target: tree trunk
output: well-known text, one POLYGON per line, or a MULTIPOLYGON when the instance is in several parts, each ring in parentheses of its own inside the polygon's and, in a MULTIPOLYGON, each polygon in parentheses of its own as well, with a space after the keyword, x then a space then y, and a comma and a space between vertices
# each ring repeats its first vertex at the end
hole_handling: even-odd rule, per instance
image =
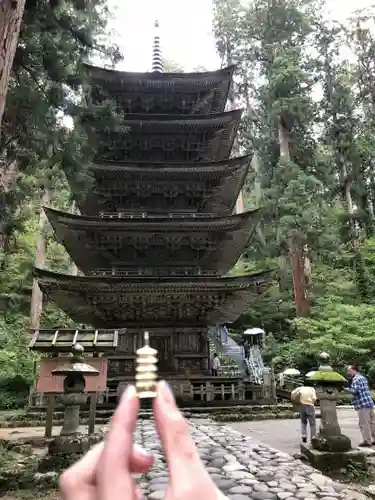
POLYGON ((3 167, 0 167, 0 193, 8 193, 14 182, 16 178, 18 172, 18 168, 17 161, 14 159, 3 167))
MULTIPOLYGON (((254 189, 256 202, 256 207, 259 208, 261 207, 262 192, 260 178, 260 171, 258 158, 256 150, 251 162, 251 167, 255 173, 254 189)), ((261 223, 259 223, 256 229, 257 236, 262 247, 266 247, 266 240, 262 228, 261 223)))
MULTIPOLYGON (((261 205, 262 196, 261 179, 261 175, 257 152, 255 150, 251 163, 251 168, 255 174, 254 189, 256 202, 256 206, 258 209, 261 205)), ((253 109, 250 102, 250 95, 247 77, 246 75, 245 84, 245 91, 246 113, 249 119, 249 122, 253 124, 253 109)), ((257 235, 260 243, 263 247, 266 247, 266 242, 261 225, 262 224, 258 224, 256 230, 257 235)))
MULTIPOLYGON (((278 133, 279 131, 279 139, 280 157, 289 161, 290 160, 289 141, 289 137, 287 132, 283 126, 280 119, 278 133)), ((281 255, 279 258, 280 278, 279 283, 279 288, 281 292, 287 289, 288 262, 287 256, 281 255)))
MULTIPOLYGON (((69 274, 73 276, 76 276, 80 274, 79 270, 74 261, 72 259, 69 266, 69 274)), ((72 208, 72 213, 78 215, 80 215, 80 211, 78 207, 74 201, 72 208)))
MULTIPOLYGON (((18 166, 16 160, 14 160, 3 166, 0 165, 0 194, 7 193, 9 192, 16 178, 18 171, 18 166)), ((12 236, 7 229, 7 219, 9 223, 10 213, 7 214, 7 210, 4 210, 4 214, 2 218, 2 222, 0 225, 0 248, 2 248, 5 254, 7 245, 8 245, 12 236)), ((2 265, 5 269, 5 257, 2 265)))
POLYGON ((292 241, 289 246, 290 250, 290 255, 292 267, 294 293, 296 316, 299 317, 308 317, 310 313, 310 304, 307 295, 305 269, 305 260, 303 252, 299 243, 292 241))
POLYGON ((3 257, 1 261, 0 266, 1 270, 5 270, 7 267, 9 256, 10 256, 12 239, 14 235, 13 219, 15 219, 19 216, 21 209, 20 203, 18 206, 14 207, 11 213, 6 214, 5 221, 0 227, 0 251, 2 250, 3 257))
POLYGON ((353 248, 356 244, 356 229, 354 223, 353 217, 354 213, 354 207, 352 193, 353 180, 348 178, 348 172, 344 156, 340 153, 336 153, 336 163, 339 169, 341 185, 342 185, 342 196, 343 202, 348 214, 350 231, 350 238, 353 248))
POLYGON ((283 255, 281 255, 278 260, 279 262, 279 291, 282 292, 287 290, 288 288, 288 260, 287 256, 283 255))
MULTIPOLYGON (((41 199, 40 215, 39 220, 39 232, 36 246, 35 267, 41 268, 44 266, 46 255, 46 250, 44 234, 44 229, 47 219, 43 207, 44 206, 49 204, 50 198, 49 192, 46 188, 41 199)), ((42 310, 43 296, 36 279, 33 280, 30 312, 30 327, 33 329, 39 329, 42 310)))
POLYGON ((242 191, 239 194, 238 199, 237 197, 236 205, 235 209, 237 214, 245 212, 244 211, 244 201, 242 191))
MULTIPOLYGON (((310 313, 310 304, 307 295, 307 280, 305 274, 306 269, 309 268, 309 276, 311 273, 311 264, 304 252, 300 243, 295 239, 289 242, 289 252, 292 270, 294 295, 296 314, 297 317, 307 317, 310 313)), ((280 158, 290 162, 289 134, 283 125, 280 118, 278 129, 280 153, 280 158)), ((285 274, 286 256, 281 256, 280 261, 281 275, 280 279, 282 280, 285 274)))
POLYGON ((6 94, 8 89, 10 76, 18 41, 21 24, 26 0, 0 0, 0 136, 1 134, 1 129, 2 119, 5 107, 6 94))
MULTIPOLYGON (((228 97, 229 101, 229 110, 235 110, 236 108, 235 93, 233 80, 230 88, 228 97)), ((244 201, 242 189, 237 198, 235 210, 237 214, 244 212, 244 201)), ((231 44, 228 38, 226 46, 226 53, 227 65, 229 66, 233 64, 232 55, 232 51, 231 44)), ((233 146, 232 152, 236 150, 236 146, 233 146)))
POLYGON ((290 161, 289 135, 288 131, 286 129, 283 125, 281 119, 279 120, 278 131, 279 141, 280 155, 280 159, 284 159, 285 160, 290 161))

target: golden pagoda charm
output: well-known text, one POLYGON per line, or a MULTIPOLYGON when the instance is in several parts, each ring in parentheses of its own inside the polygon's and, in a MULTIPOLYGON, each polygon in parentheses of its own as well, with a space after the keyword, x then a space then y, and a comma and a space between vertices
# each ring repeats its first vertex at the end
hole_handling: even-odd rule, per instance
POLYGON ((136 351, 137 358, 136 359, 136 382, 135 384, 137 392, 139 398, 152 398, 156 397, 157 364, 157 351, 149 346, 149 332, 144 332, 144 346, 136 351))

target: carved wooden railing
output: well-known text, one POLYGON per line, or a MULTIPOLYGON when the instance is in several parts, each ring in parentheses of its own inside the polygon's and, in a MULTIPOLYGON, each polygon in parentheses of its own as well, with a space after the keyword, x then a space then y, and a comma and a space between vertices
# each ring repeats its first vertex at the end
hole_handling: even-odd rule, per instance
POLYGON ((206 218, 213 217, 213 214, 200 213, 194 212, 176 212, 165 214, 160 213, 144 212, 99 212, 99 217, 107 219, 139 219, 154 218, 156 219, 160 218, 165 219, 166 217, 179 219, 183 219, 206 218))
POLYGON ((183 277, 188 276, 195 277, 199 276, 204 277, 213 277, 217 276, 217 273, 213 271, 208 271, 193 267, 191 268, 161 268, 133 269, 111 268, 96 269, 90 273, 93 276, 113 276, 134 278, 135 277, 183 277))

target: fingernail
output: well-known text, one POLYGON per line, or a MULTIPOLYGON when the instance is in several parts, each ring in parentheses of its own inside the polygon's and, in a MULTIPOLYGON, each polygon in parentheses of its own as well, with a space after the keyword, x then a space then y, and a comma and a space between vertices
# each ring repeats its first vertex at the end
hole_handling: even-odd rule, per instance
POLYGON ((136 397, 136 389, 134 385, 128 385, 123 393, 122 398, 121 396, 121 401, 128 401, 136 397))
POLYGON ((148 457, 153 456, 150 453, 141 446, 137 444, 134 444, 133 446, 133 450, 137 452, 136 453, 145 457, 148 457))
POLYGON ((171 388, 167 382, 162 380, 159 384, 159 389, 161 397, 163 398, 166 403, 171 404, 175 404, 175 399, 171 388))

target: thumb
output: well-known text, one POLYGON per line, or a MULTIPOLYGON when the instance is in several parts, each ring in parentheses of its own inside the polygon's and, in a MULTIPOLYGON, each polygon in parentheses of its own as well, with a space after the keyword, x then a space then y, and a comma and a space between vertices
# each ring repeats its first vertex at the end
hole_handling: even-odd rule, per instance
POLYGON ((178 489, 181 494, 181 483, 185 482, 190 485, 195 474, 195 481, 207 479, 211 484, 211 480, 203 464, 200 459, 199 454, 189 430, 189 424, 183 416, 176 405, 173 394, 167 383, 163 381, 158 383, 157 388, 157 395, 154 401, 154 411, 156 426, 166 458, 168 466, 172 488, 178 483, 178 489))

